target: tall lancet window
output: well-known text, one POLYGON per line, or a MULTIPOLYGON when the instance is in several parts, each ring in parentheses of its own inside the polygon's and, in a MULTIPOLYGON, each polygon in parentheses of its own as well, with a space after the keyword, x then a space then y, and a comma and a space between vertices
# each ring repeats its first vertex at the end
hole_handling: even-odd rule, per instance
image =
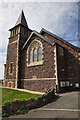
POLYGON ((12 74, 13 72, 13 62, 11 62, 9 68, 9 73, 12 74))
POLYGON ((37 53, 38 55, 37 51, 37 47, 36 49, 35 47, 33 56, 34 58, 34 62, 35 62, 39 61, 37 59, 37 53))
POLYGON ((29 60, 30 58, 30 63, 34 62, 33 61, 33 50, 30 51, 30 55, 29 58, 30 56, 29 60))
POLYGON ((38 61, 42 61, 42 48, 40 46, 38 49, 38 61))
POLYGON ((27 62, 28 67, 29 66, 33 65, 31 66, 36 65, 38 65, 43 63, 42 57, 43 57, 42 53, 43 54, 42 50, 43 52, 42 48, 43 50, 42 43, 41 42, 37 40, 33 40, 29 46, 27 52, 27 59, 28 57, 27 62))

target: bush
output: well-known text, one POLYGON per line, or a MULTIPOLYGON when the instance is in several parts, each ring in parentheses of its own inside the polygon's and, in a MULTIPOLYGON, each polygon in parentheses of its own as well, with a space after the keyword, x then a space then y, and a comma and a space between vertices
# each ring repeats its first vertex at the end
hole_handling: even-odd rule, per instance
POLYGON ((37 98, 38 99, 32 99, 32 98, 26 101, 24 100, 25 101, 16 100, 10 103, 11 102, 4 103, 6 104, 2 107, 3 113, 2 115, 5 117, 13 114, 18 114, 16 115, 21 114, 23 114, 28 112, 29 110, 41 107, 42 106, 46 105, 46 104, 56 100, 55 98, 57 98, 57 97, 52 90, 49 94, 48 92, 47 94, 37 98))

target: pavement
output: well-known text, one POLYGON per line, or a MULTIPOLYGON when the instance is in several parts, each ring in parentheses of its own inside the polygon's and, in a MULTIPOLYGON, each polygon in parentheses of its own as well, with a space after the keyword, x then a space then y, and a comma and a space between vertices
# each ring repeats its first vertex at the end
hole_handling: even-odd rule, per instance
POLYGON ((75 91, 77 92, 72 92, 60 94, 59 100, 58 98, 57 100, 42 107, 37 109, 34 109, 23 115, 17 115, 8 117, 11 118, 17 118, 15 119, 20 118, 20 119, 23 118, 37 118, 35 119, 42 118, 50 118, 48 119, 53 118, 80 118, 80 111, 79 107, 80 109, 79 104, 80 106, 79 101, 80 92, 75 91))

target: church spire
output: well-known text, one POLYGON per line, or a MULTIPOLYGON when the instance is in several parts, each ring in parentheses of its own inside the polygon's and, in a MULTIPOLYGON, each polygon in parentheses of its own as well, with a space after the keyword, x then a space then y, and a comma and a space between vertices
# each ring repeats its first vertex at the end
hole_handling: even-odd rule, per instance
POLYGON ((22 10, 21 14, 19 16, 15 25, 16 26, 20 24, 26 27, 28 27, 27 22, 25 18, 23 10, 22 10))

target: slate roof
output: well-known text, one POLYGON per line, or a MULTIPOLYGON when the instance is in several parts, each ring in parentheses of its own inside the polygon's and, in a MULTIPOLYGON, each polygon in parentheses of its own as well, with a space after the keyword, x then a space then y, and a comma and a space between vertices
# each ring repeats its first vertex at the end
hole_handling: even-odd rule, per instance
POLYGON ((46 38, 36 31, 34 29, 29 37, 26 41, 22 48, 22 50, 23 50, 32 36, 34 34, 48 43, 53 46, 54 46, 55 42, 54 44, 54 41, 50 40, 51 39, 46 38))
POLYGON ((29 37, 26 41, 21 50, 23 50, 29 41, 30 39, 33 35, 34 34, 42 39, 51 45, 52 45, 53 47, 56 42, 53 40, 52 42, 52 40, 48 38, 43 36, 42 33, 43 31, 51 35, 55 38, 58 39, 58 40, 63 42, 64 43, 77 51, 80 51, 80 48, 77 47, 71 44, 65 40, 50 32, 43 28, 42 29, 39 34, 38 32, 34 30, 32 31, 30 36, 29 37))
POLYGON ((22 11, 20 15, 17 20, 16 24, 14 25, 16 26, 20 24, 26 27, 28 27, 27 22, 25 18, 23 10, 22 11))
POLYGON ((80 51, 80 48, 76 46, 73 45, 60 37, 54 34, 47 30, 43 28, 42 29, 40 32, 41 35, 43 33, 41 32, 46 32, 48 34, 61 41, 72 48, 78 51, 80 51))
POLYGON ((14 27, 10 29, 9 30, 9 31, 18 26, 19 25, 23 25, 23 26, 28 28, 27 22, 25 17, 24 14, 23 9, 22 11, 18 18, 14 27))

